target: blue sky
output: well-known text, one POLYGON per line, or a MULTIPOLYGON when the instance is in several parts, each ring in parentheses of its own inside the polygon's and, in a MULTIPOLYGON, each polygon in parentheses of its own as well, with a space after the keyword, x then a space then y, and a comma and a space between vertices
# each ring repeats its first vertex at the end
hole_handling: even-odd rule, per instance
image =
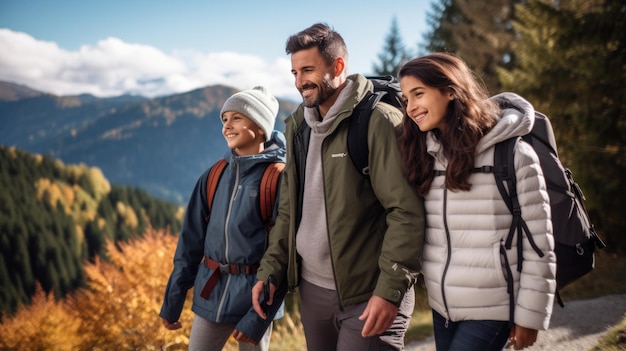
POLYGON ((430 12, 433 0, 396 0, 391 2, 333 1, 320 0, 312 2, 232 0, 228 1, 198 0, 169 1, 161 0, 117 0, 101 1, 67 0, 0 0, 0 80, 13 82, 58 95, 89 93, 102 97, 132 93, 151 97, 183 92, 208 85, 222 84, 245 90, 256 85, 266 85, 276 96, 299 100, 290 72, 290 58, 283 52, 286 38, 316 22, 325 22, 332 26, 344 37, 350 53, 349 72, 369 74, 382 49, 393 19, 397 21, 404 44, 411 53, 415 53, 427 30, 426 13, 430 12))

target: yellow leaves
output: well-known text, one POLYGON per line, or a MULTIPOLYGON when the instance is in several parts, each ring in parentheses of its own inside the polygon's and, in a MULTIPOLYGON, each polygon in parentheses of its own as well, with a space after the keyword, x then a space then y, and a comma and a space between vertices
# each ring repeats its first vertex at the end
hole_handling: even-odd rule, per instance
POLYGON ((46 178, 42 178, 35 182, 36 195, 38 200, 41 201, 46 197, 43 196, 47 195, 49 203, 53 208, 56 208, 57 202, 63 198, 62 193, 60 188, 57 184, 50 181, 51 180, 46 178))
POLYGON ((20 307, 14 316, 0 324, 0 349, 23 350, 39 349, 44 350, 71 350, 76 349, 71 345, 77 345, 80 338, 77 332, 79 321, 68 314, 67 307, 64 302, 57 302, 52 294, 47 295, 38 284, 30 305, 20 307))
POLYGON ((66 205, 66 209, 67 208, 71 207, 74 203, 75 197, 75 193, 73 188, 66 185, 65 185, 63 186, 62 186, 60 190, 61 190, 62 196, 65 201, 66 205))
POLYGON ((34 183, 37 199, 40 201, 47 199, 50 205, 55 209, 59 202, 63 206, 62 210, 68 214, 72 214, 76 212, 75 210, 78 194, 78 193, 83 190, 76 186, 71 186, 65 182, 61 181, 52 181, 47 178, 40 178, 34 183))
POLYGON ((89 167, 83 163, 75 164, 65 166, 59 165, 64 169, 67 174, 67 177, 74 183, 79 183, 84 184, 91 188, 90 191, 93 191, 93 196, 96 201, 98 201, 103 197, 109 193, 111 189, 111 185, 102 172, 99 167, 89 167))
POLYGON ((192 293, 189 293, 180 320, 184 327, 176 331, 168 331, 162 324, 159 314, 167 280, 173 268, 172 259, 178 238, 165 232, 148 229, 143 238, 120 244, 107 243, 108 261, 98 258, 85 266, 87 288, 81 289, 59 302, 39 289, 33 298, 33 304, 19 308, 17 314, 5 318, 0 326, 0 349, 23 350, 41 349, 52 350, 111 350, 162 349, 167 344, 169 350, 186 350, 193 317, 190 307, 192 293))
POLYGON ((106 220, 104 218, 100 218, 100 216, 97 220, 97 224, 99 229, 102 229, 106 224, 106 220))
POLYGON ((125 203, 118 201, 116 204, 116 209, 120 217, 123 219, 124 225, 134 229, 138 226, 139 222, 136 214, 132 207, 125 204, 125 203))
POLYGON ((189 335, 193 315, 189 306, 191 295, 181 317, 183 329, 178 331, 169 331, 164 328, 158 315, 168 277, 173 267, 172 260, 177 241, 176 237, 149 229, 142 239, 119 244, 119 250, 110 241, 107 246, 109 262, 99 261, 85 267, 89 277, 88 283, 94 294, 75 299, 76 311, 90 311, 89 323, 85 323, 84 332, 97 340, 97 346, 105 349, 138 348, 160 348, 164 345, 175 341, 176 337, 189 335), (165 259, 152 255, 158 251, 168 252, 165 259), (92 284, 92 279, 97 279, 97 284, 92 284))
POLYGON ((37 164, 41 164, 43 160, 43 156, 40 154, 33 154, 33 158, 37 164))
POLYGON ((88 169, 86 174, 88 178, 92 185, 94 193, 95 199, 98 201, 108 194, 111 190, 111 185, 102 172, 100 168, 94 167, 88 169))
POLYGON ((184 215, 185 211, 185 207, 181 206, 179 206, 175 216, 175 218, 182 222, 183 220, 184 215))

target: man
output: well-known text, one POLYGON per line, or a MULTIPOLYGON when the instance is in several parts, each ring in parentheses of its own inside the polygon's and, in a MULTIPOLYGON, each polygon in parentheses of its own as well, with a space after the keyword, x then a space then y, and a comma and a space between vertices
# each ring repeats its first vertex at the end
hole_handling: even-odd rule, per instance
POLYGON ((402 173, 397 140, 403 113, 389 105, 380 102, 372 113, 368 134, 370 174, 367 178, 356 170, 347 152, 348 119, 356 106, 374 87, 363 75, 347 76, 347 48, 341 36, 325 24, 316 24, 287 39, 286 52, 290 54, 295 84, 303 98, 303 104, 286 120, 287 162, 281 185, 277 220, 269 236, 269 247, 261 261, 252 295, 254 308, 261 317, 266 318, 260 302, 261 296, 270 304, 276 287, 287 285, 291 291, 298 285, 301 299, 301 316, 308 351, 347 350, 401 350, 414 305, 413 286, 419 272, 425 225, 423 202, 410 187, 402 173), (276 285, 270 283, 269 298, 262 293, 269 276, 276 278, 276 285), (304 128, 303 120, 310 128, 304 128))

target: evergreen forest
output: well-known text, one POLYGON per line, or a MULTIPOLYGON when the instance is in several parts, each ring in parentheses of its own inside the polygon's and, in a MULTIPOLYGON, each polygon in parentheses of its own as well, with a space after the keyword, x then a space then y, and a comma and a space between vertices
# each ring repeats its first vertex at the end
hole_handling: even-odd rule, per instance
POLYGON ((62 298, 75 289, 84 286, 85 282, 83 266, 99 257, 106 259, 106 242, 118 243, 142 236, 148 228, 163 229, 176 234, 181 226, 182 208, 171 203, 155 198, 139 188, 111 185, 98 168, 81 165, 63 165, 60 161, 44 156, 30 154, 15 148, 0 147, 0 271, 0 312, 8 316, 15 311, 18 305, 28 303, 39 283, 44 292, 53 292, 57 298, 62 298))

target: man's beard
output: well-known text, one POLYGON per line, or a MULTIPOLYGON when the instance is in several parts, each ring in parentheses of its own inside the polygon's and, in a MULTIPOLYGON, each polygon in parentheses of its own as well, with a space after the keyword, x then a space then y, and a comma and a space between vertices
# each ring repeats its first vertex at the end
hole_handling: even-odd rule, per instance
MULTIPOLYGON (((323 103, 331 97, 338 90, 332 87, 330 80, 325 77, 322 83, 322 86, 318 86, 318 92, 315 96, 308 100, 307 99, 303 99, 304 106, 309 108, 313 108, 317 107, 323 103)), ((307 87, 302 87, 305 88, 307 87)))

